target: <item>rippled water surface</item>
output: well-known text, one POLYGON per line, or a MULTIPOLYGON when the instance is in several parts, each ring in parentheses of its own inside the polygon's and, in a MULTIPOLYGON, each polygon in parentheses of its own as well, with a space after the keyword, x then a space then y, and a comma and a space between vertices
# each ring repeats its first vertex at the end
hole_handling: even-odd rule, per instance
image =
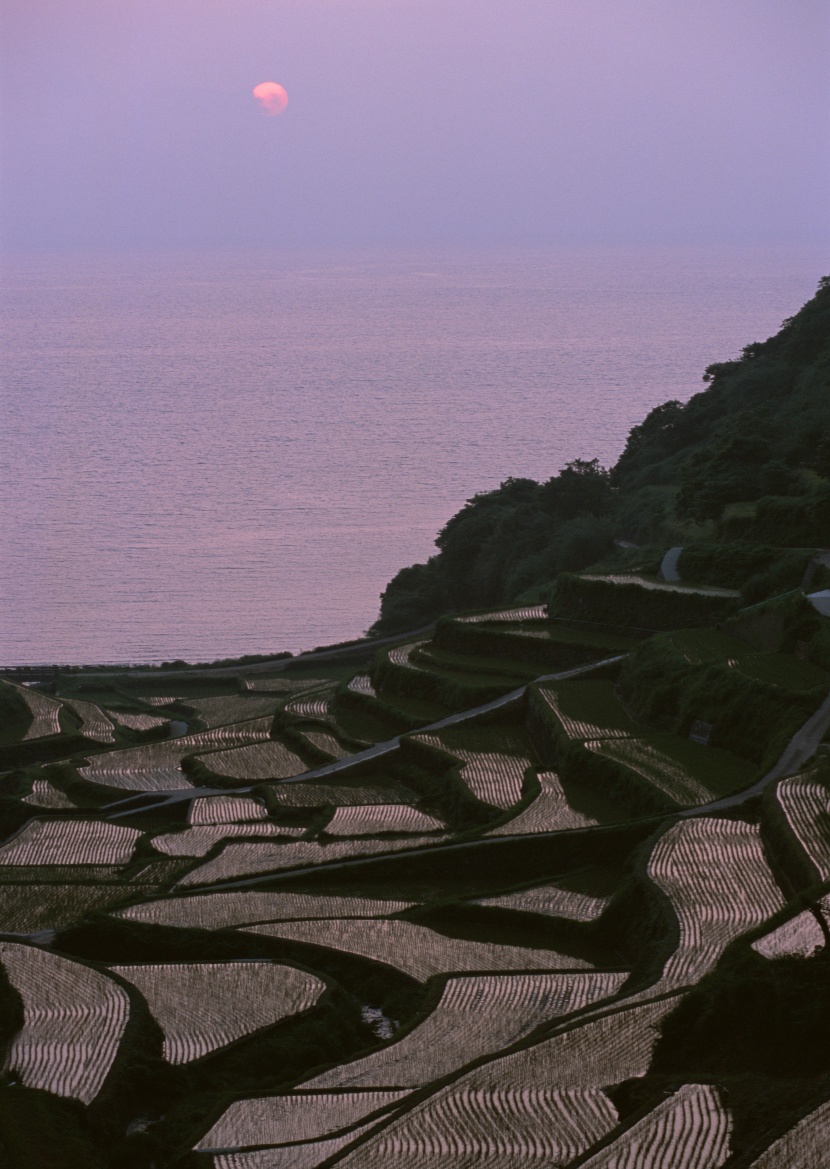
POLYGON ((703 368, 776 330, 813 292, 825 258, 802 251, 687 252, 659 250, 476 254, 189 254, 158 256, 38 256, 5 260, 2 284, 5 349, 0 423, 3 433, 0 664, 160 661, 304 648, 360 635, 376 616, 380 590, 399 567, 429 555, 435 532, 468 497, 512 475, 546 478, 574 456, 615 460, 630 428, 656 403, 698 391, 703 368))

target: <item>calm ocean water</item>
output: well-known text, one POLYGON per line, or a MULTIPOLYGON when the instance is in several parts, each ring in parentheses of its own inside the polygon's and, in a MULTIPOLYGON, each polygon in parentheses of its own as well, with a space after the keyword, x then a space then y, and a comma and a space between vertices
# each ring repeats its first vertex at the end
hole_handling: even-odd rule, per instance
POLYGON ((308 648, 361 634, 377 615, 379 592, 398 568, 429 555, 435 532, 466 499, 512 475, 546 478, 575 456, 615 460, 629 430, 655 403, 697 392, 705 365, 736 355, 744 344, 767 337, 813 293, 827 257, 802 250, 698 251, 633 249, 524 253, 76 255, 7 258, 3 269, 2 516, 0 663, 156 662, 308 648))

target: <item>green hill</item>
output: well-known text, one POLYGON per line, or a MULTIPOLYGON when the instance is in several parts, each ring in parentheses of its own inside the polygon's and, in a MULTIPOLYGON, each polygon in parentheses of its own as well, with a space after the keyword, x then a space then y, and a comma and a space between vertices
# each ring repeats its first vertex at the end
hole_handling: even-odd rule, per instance
POLYGON ((752 574, 766 576, 750 599, 758 600, 800 580, 806 560, 791 557, 782 569, 777 549, 826 546, 830 529, 830 277, 824 277, 815 296, 770 339, 745 346, 740 359, 710 365, 703 376, 708 387, 684 404, 673 400, 656 407, 630 433, 624 450, 613 469, 602 468, 597 461, 575 460, 543 484, 529 479, 508 479, 496 490, 475 495, 444 527, 435 541, 439 552, 426 563, 403 568, 385 589, 374 634, 414 627, 447 612, 545 599, 556 574, 637 555, 640 567, 656 568, 658 556, 670 544, 687 546, 686 567, 719 561, 711 546, 741 543, 752 574), (620 552, 615 540, 642 546, 636 554, 620 552))

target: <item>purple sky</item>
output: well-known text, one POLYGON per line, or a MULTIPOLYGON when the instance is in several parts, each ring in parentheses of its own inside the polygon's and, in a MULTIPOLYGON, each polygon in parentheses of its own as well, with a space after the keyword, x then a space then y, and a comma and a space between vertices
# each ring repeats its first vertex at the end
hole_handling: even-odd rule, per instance
POLYGON ((674 243, 808 243, 828 240, 830 8, 826 0, 2 0, 2 231, 5 244, 23 248, 215 245, 674 243), (286 86, 291 104, 280 117, 266 117, 251 95, 252 86, 270 79, 286 86))

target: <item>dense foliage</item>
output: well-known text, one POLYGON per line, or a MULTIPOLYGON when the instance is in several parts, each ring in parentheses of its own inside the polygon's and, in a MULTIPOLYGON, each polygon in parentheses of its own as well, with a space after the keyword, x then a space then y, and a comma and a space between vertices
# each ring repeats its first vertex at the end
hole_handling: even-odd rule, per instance
MULTIPOLYGON (((549 584, 559 572, 580 570, 613 552, 615 538, 638 543, 676 544, 733 542, 795 548, 826 544, 830 520, 830 277, 822 279, 817 294, 769 340, 746 346, 739 359, 710 365, 703 376, 709 386, 684 404, 673 400, 657 407, 631 431, 620 459, 609 472, 594 461, 575 460, 543 484, 527 479, 508 479, 497 490, 477 494, 446 524, 435 541, 439 552, 426 563, 403 568, 386 588, 374 632, 387 633, 424 624, 443 613, 548 597, 549 584)), ((751 599, 773 594, 775 582, 761 582, 751 599)), ((779 574, 789 581, 798 571, 794 562, 779 574)), ((756 571, 770 570, 769 560, 756 571)))

